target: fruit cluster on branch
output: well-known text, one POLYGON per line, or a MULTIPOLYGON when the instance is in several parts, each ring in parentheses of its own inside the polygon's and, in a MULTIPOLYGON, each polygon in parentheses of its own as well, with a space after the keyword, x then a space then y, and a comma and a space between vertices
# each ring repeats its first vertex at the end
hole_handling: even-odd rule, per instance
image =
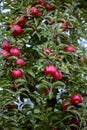
MULTIPOLYGON (((10 15, 10 12, 7 16, 8 20, 6 26, 5 34, 1 43, 1 48, 0 52, 1 64, 0 69, 2 73, 0 79, 0 84, 2 88, 3 92, 1 92, 2 104, 1 109, 3 112, 0 122, 2 122, 2 126, 0 126, 2 129, 5 122, 6 124, 3 128, 9 127, 8 129, 27 130, 63 130, 67 129, 74 130, 79 130, 83 127, 85 127, 86 122, 85 118, 86 113, 86 109, 85 104, 87 95, 85 90, 87 85, 86 82, 86 59, 86 55, 84 50, 79 46, 78 41, 81 36, 85 36, 81 32, 81 28, 78 26, 82 23, 80 13, 76 8, 76 5, 73 5, 73 2, 67 3, 62 5, 63 0, 59 1, 53 0, 49 1, 43 0, 31 1, 24 0, 10 3, 11 5, 8 7, 11 9, 13 16, 10 15), (19 10, 18 4, 20 3, 20 8, 19 10), (15 7, 17 3, 17 9, 15 7)), ((85 31, 84 26, 80 26, 84 29, 82 30, 85 31)))

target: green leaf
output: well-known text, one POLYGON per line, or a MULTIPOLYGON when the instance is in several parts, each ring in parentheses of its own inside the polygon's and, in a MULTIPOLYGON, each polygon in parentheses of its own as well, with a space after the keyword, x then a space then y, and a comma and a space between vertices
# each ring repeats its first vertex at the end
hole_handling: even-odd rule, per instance
POLYGON ((45 85, 50 87, 52 84, 49 82, 45 80, 42 80, 42 83, 45 85))
POLYGON ((36 109, 35 107, 34 112, 36 114, 40 113, 40 111, 37 107, 36 109))
POLYGON ((64 86, 65 86, 67 85, 63 82, 61 81, 57 81, 53 83, 53 87, 64 86))
POLYGON ((79 112, 75 110, 67 110, 67 112, 69 112, 77 116, 81 119, 81 116, 79 112))
POLYGON ((35 74, 32 69, 27 69, 26 72, 31 76, 34 78, 35 78, 35 74))

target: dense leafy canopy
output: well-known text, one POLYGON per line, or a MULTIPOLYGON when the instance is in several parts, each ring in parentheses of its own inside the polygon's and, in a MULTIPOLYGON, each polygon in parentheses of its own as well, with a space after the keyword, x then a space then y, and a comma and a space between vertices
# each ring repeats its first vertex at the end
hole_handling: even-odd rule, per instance
POLYGON ((42 0, 45 2, 40 4, 40 0, 4 0, 1 2, 0 27, 0 130, 74 130, 87 130, 87 90, 86 92, 87 84, 87 53, 84 47, 80 46, 79 42, 83 39, 87 40, 87 1, 85 0, 42 0), (19 22, 23 17, 23 23, 19 22))

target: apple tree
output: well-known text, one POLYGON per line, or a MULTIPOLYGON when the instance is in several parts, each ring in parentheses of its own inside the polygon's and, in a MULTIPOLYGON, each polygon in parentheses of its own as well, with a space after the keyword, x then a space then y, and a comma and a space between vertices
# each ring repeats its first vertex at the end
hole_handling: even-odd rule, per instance
POLYGON ((85 47, 84 49, 83 40, 87 40, 87 1, 85 0, 35 0, 4 0, 1 2, 0 27, 0 130, 87 130, 87 90, 86 92, 87 84, 87 53, 85 47))

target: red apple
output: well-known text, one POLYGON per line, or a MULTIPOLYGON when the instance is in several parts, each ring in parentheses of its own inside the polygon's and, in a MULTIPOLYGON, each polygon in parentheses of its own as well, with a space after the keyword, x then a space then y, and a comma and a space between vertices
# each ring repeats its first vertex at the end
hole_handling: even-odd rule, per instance
POLYGON ((10 27, 11 32, 12 31, 14 32, 12 32, 14 36, 21 35, 22 33, 22 28, 19 24, 15 24, 10 27))
POLYGON ((13 104, 9 104, 6 106, 8 110, 15 108, 14 107, 14 105, 13 104))
POLYGON ((26 17, 22 16, 24 17, 20 17, 16 18, 20 20, 18 21, 17 24, 23 27, 26 25, 26 17))
POLYGON ((45 75, 54 75, 56 72, 57 71, 55 66, 54 66, 50 64, 46 66, 44 70, 45 75))
POLYGON ((54 8, 54 6, 53 6, 48 3, 44 3, 45 8, 49 11, 53 10, 54 8))
POLYGON ((17 91, 17 87, 15 86, 13 86, 12 89, 15 93, 17 91))
POLYGON ((80 103, 82 103, 83 99, 81 95, 79 94, 75 94, 71 96, 71 100, 72 104, 77 105, 80 103))
POLYGON ((44 90, 45 95, 48 95, 50 91, 50 88, 48 88, 44 90))
POLYGON ((21 66, 22 68, 24 65, 24 60, 22 58, 18 58, 15 62, 17 64, 21 66))
POLYGON ((47 48, 42 51, 44 53, 50 53, 48 54, 52 53, 52 50, 51 50, 47 48))
POLYGON ((4 56, 4 59, 8 59, 10 55, 10 53, 9 52, 5 50, 1 50, 0 54, 4 56))
POLYGON ((60 25, 61 25, 62 30, 65 31, 68 29, 68 22, 60 21, 61 22, 56 22, 60 25))
POLYGON ((20 50, 18 48, 14 47, 12 48, 11 48, 10 52, 11 56, 19 56, 20 54, 20 50))
POLYGON ((57 128, 53 128, 53 130, 57 130, 57 128))
POLYGON ((38 15, 39 12, 37 7, 33 6, 30 8, 30 15, 34 16, 34 17, 38 15))
POLYGON ((53 77, 53 81, 56 81, 61 79, 62 77, 62 73, 58 70, 54 73, 53 77))
POLYGON ((17 90, 17 88, 15 82, 12 87, 12 89, 15 93, 17 90))
POLYGON ((63 110, 67 110, 68 105, 68 101, 67 100, 63 100, 62 104, 62 108, 63 110))
POLYGON ((18 78, 22 77, 22 71, 19 69, 13 69, 12 72, 12 74, 14 78, 18 78))
POLYGON ((75 52, 75 50, 73 46, 72 45, 68 45, 64 47, 64 51, 67 52, 75 52))
POLYGON ((76 118, 72 118, 70 121, 70 124, 74 124, 78 126, 79 128, 80 124, 80 121, 77 119, 76 118))
POLYGON ((4 41, 2 44, 2 49, 7 50, 5 51, 9 51, 11 47, 10 44, 10 42, 8 41, 4 41))
POLYGON ((40 4, 44 4, 44 1, 42 0, 38 0, 39 5, 40 4))

